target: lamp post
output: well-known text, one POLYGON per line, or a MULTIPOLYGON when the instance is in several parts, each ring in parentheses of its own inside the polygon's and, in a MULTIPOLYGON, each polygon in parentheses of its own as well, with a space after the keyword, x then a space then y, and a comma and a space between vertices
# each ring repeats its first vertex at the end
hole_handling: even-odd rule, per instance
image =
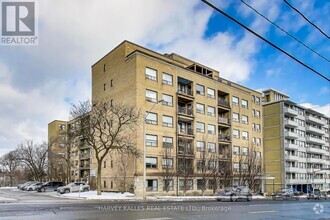
POLYGON ((158 103, 163 102, 163 99, 155 103, 147 113, 144 118, 143 125, 143 200, 146 200, 146 136, 146 120, 148 115, 152 110, 158 103))

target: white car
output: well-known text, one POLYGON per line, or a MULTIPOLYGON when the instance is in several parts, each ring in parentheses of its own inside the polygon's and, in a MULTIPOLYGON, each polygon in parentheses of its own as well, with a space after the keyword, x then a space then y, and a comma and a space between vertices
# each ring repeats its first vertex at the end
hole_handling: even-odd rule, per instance
POLYGON ((65 186, 59 187, 57 188, 57 192, 62 194, 66 193, 75 192, 79 192, 79 190, 82 192, 86 192, 90 190, 90 186, 87 184, 80 182, 74 182, 72 183, 71 183, 65 186))
POLYGON ((37 186, 39 186, 43 184, 43 182, 37 182, 39 183, 35 183, 28 186, 26 188, 27 191, 35 191, 37 186))

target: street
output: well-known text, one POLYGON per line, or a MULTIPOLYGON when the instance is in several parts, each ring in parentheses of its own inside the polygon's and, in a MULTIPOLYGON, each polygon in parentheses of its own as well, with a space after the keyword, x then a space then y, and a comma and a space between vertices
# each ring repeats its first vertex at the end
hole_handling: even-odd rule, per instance
POLYGON ((196 201, 172 202, 148 201, 144 202, 138 201, 123 202, 87 200, 77 200, 52 197, 46 194, 33 192, 15 191, 0 189, 0 219, 29 219, 33 220, 42 219, 106 219, 160 219, 164 220, 169 219, 239 219, 243 217, 245 219, 307 219, 330 219, 330 202, 327 200, 316 200, 310 201, 305 199, 286 201, 258 200, 250 202, 243 201, 239 202, 196 201), (1 198, 12 198, 13 200, 7 200, 6 203, 1 203, 1 198))

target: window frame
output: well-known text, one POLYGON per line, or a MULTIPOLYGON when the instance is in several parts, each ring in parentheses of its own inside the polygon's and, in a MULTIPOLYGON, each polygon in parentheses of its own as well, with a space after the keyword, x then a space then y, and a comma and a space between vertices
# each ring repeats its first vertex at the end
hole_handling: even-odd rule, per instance
POLYGON ((158 73, 159 72, 155 69, 148 67, 146 67, 145 70, 145 78, 149 80, 156 81, 157 83, 158 76, 157 78, 158 73), (155 76, 149 75, 147 70, 151 70, 155 72, 155 76))
POLYGON ((173 86, 173 75, 163 72, 162 75, 162 84, 166 85, 173 86), (169 81, 165 79, 164 80, 164 75, 167 75, 171 77, 171 81, 169 81))

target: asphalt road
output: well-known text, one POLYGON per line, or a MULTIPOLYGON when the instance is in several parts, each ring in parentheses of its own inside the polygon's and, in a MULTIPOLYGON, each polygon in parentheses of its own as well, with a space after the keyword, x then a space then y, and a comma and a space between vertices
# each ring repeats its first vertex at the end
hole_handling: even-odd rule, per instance
POLYGON ((241 219, 263 219, 267 220, 278 219, 298 219, 305 220, 316 219, 321 220, 330 219, 330 200, 310 201, 305 199, 288 201, 281 201, 261 200, 249 202, 244 201, 238 202, 197 201, 173 202, 157 202, 153 201, 147 202, 116 202, 98 201, 72 200, 50 197, 41 193, 4 190, 0 190, 0 203, 3 197, 14 199, 0 204, 0 219, 49 220, 54 219, 58 220, 73 219, 81 220, 86 219, 116 219, 127 220, 132 219, 147 220, 191 219, 228 219, 232 220, 241 219))

